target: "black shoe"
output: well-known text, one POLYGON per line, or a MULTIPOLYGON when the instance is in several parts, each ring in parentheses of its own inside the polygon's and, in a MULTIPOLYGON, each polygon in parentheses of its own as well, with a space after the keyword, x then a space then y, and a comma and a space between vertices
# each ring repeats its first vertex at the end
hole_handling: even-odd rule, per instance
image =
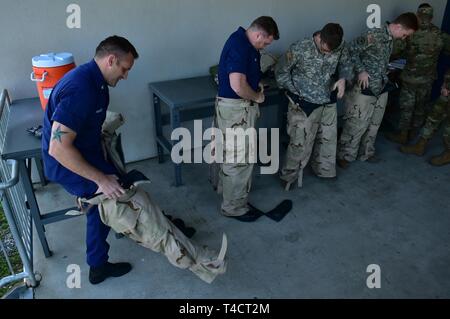
POLYGON ((119 277, 124 275, 129 272, 132 268, 131 264, 123 262, 121 263, 109 263, 108 261, 105 265, 98 267, 90 267, 89 275, 89 279, 90 283, 94 285, 102 282, 109 277, 119 277))
POLYGON ((176 218, 174 218, 170 215, 163 214, 188 238, 192 238, 196 232, 195 228, 191 227, 187 227, 182 219, 176 218))
POLYGON ((172 222, 186 237, 191 238, 193 237, 196 232, 195 228, 191 227, 187 227, 182 219, 176 218, 172 220, 172 222))
POLYGON ((226 216, 229 217, 234 218, 242 222, 253 222, 263 215, 263 213, 253 207, 250 207, 250 209, 246 214, 239 216, 226 216))

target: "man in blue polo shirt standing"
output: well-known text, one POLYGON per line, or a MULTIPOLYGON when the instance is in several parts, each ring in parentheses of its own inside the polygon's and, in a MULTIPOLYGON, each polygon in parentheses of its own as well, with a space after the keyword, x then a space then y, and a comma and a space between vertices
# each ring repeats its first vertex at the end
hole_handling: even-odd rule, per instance
MULTIPOLYGON (((219 85, 218 96, 216 100, 216 116, 217 124, 225 138, 227 129, 235 130, 240 129, 246 130, 255 126, 256 119, 259 115, 259 103, 263 103, 265 99, 263 88, 260 84, 261 77, 260 62, 260 50, 271 44, 275 40, 279 39, 279 31, 276 23, 271 17, 263 16, 256 19, 247 30, 241 27, 231 35, 225 44, 221 56, 219 66, 219 85)), ((235 218, 244 222, 254 221, 262 215, 259 211, 248 206, 247 199, 250 188, 253 165, 249 163, 248 157, 249 153, 248 143, 238 145, 225 141, 225 162, 221 165, 219 185, 218 191, 222 190, 223 200, 221 207, 221 213, 226 216, 235 218), (245 154, 245 159, 242 163, 235 160, 227 160, 230 154, 240 155, 245 154)))
MULTIPOLYGON (((117 180, 119 175, 113 165, 106 160, 102 150, 101 141, 101 130, 109 103, 109 93, 108 86, 115 87, 120 80, 127 78, 129 72, 138 56, 136 49, 127 39, 117 36, 112 36, 101 42, 98 46, 93 60, 69 72, 57 83, 52 92, 45 112, 42 144, 45 173, 49 180, 60 184, 70 193, 79 197, 90 197, 97 193, 103 193, 109 198, 117 198, 125 192, 117 180)), ((89 280, 92 284, 97 284, 109 277, 119 277, 129 272, 132 266, 128 263, 108 263, 108 256, 109 245, 106 241, 110 228, 101 222, 97 206, 93 206, 87 213, 87 230, 86 234, 87 256, 87 262, 90 267, 89 280)))

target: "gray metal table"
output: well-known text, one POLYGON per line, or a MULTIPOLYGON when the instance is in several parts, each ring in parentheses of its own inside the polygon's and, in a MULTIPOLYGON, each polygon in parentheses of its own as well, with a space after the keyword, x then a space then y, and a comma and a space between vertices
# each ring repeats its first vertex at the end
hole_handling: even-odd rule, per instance
MULTIPOLYGON (((170 142, 163 134, 163 125, 170 125, 172 131, 181 126, 181 122, 212 116, 214 115, 214 104, 217 93, 217 88, 212 80, 211 76, 198 77, 151 83, 149 85, 154 106, 156 137, 158 157, 160 163, 164 162, 164 150, 171 152, 172 148, 178 141, 174 141, 170 142), (162 112, 161 102, 168 106, 170 112, 163 114, 162 112)), ((283 98, 277 87, 274 85, 265 90, 266 100, 261 106, 280 104, 283 98)), ((174 164, 175 186, 182 186, 181 168, 181 164, 174 164)), ((281 111, 279 111, 279 118, 283 117, 281 111)))
POLYGON ((41 141, 35 137, 27 133, 25 129, 41 124, 43 120, 43 112, 38 98, 32 98, 13 101, 11 105, 3 150, 1 156, 3 160, 13 159, 19 161, 19 169, 20 179, 24 187, 28 204, 36 229, 38 236, 43 248, 46 258, 52 255, 46 238, 44 225, 72 217, 64 214, 71 208, 49 213, 42 215, 35 196, 30 174, 31 164, 30 159, 35 159, 42 183, 45 179, 43 173, 41 157, 41 141))

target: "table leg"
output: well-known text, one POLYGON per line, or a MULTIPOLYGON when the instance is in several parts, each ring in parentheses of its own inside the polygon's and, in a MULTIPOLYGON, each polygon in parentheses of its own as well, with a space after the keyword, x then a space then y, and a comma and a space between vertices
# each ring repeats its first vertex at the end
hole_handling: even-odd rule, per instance
POLYGON ((43 163, 41 158, 36 157, 35 160, 36 165, 40 178, 41 186, 45 186, 47 185, 47 181, 45 177, 43 167, 43 163))
POLYGON ((41 219, 41 215, 39 209, 34 193, 30 177, 28 173, 28 169, 26 165, 26 160, 19 160, 19 172, 20 176, 26 195, 30 210, 36 229, 38 236, 43 248, 46 257, 51 257, 52 253, 49 248, 47 240, 45 234, 45 229, 41 219))
MULTIPOLYGON (((171 109, 171 120, 170 120, 172 128, 172 131, 180 127, 180 114, 178 110, 176 108, 175 110, 171 109)), ((182 185, 181 167, 181 164, 175 164, 174 162, 175 185, 177 187, 182 185)), ((180 141, 174 140, 172 140, 172 147, 180 141)))
MULTIPOLYGON (((161 110, 161 105, 159 97, 156 94, 152 93, 153 99, 155 118, 155 122, 156 136, 158 137, 162 137, 163 135, 162 117, 161 110)), ((157 144, 158 160, 159 164, 164 162, 164 150, 162 146, 157 139, 157 144)))
POLYGON ((27 172, 30 179, 31 179, 32 175, 32 160, 31 158, 27 158, 25 161, 27 169, 27 172))

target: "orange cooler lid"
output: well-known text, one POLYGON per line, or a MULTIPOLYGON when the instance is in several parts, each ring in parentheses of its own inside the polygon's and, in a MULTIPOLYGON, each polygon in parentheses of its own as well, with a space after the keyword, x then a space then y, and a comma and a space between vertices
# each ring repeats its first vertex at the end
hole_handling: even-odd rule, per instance
POLYGON ((40 67, 44 68, 49 67, 55 67, 67 65, 73 63, 74 63, 74 58, 72 54, 67 52, 55 53, 49 52, 51 53, 42 54, 38 56, 33 57, 32 59, 32 63, 33 67, 40 67))

